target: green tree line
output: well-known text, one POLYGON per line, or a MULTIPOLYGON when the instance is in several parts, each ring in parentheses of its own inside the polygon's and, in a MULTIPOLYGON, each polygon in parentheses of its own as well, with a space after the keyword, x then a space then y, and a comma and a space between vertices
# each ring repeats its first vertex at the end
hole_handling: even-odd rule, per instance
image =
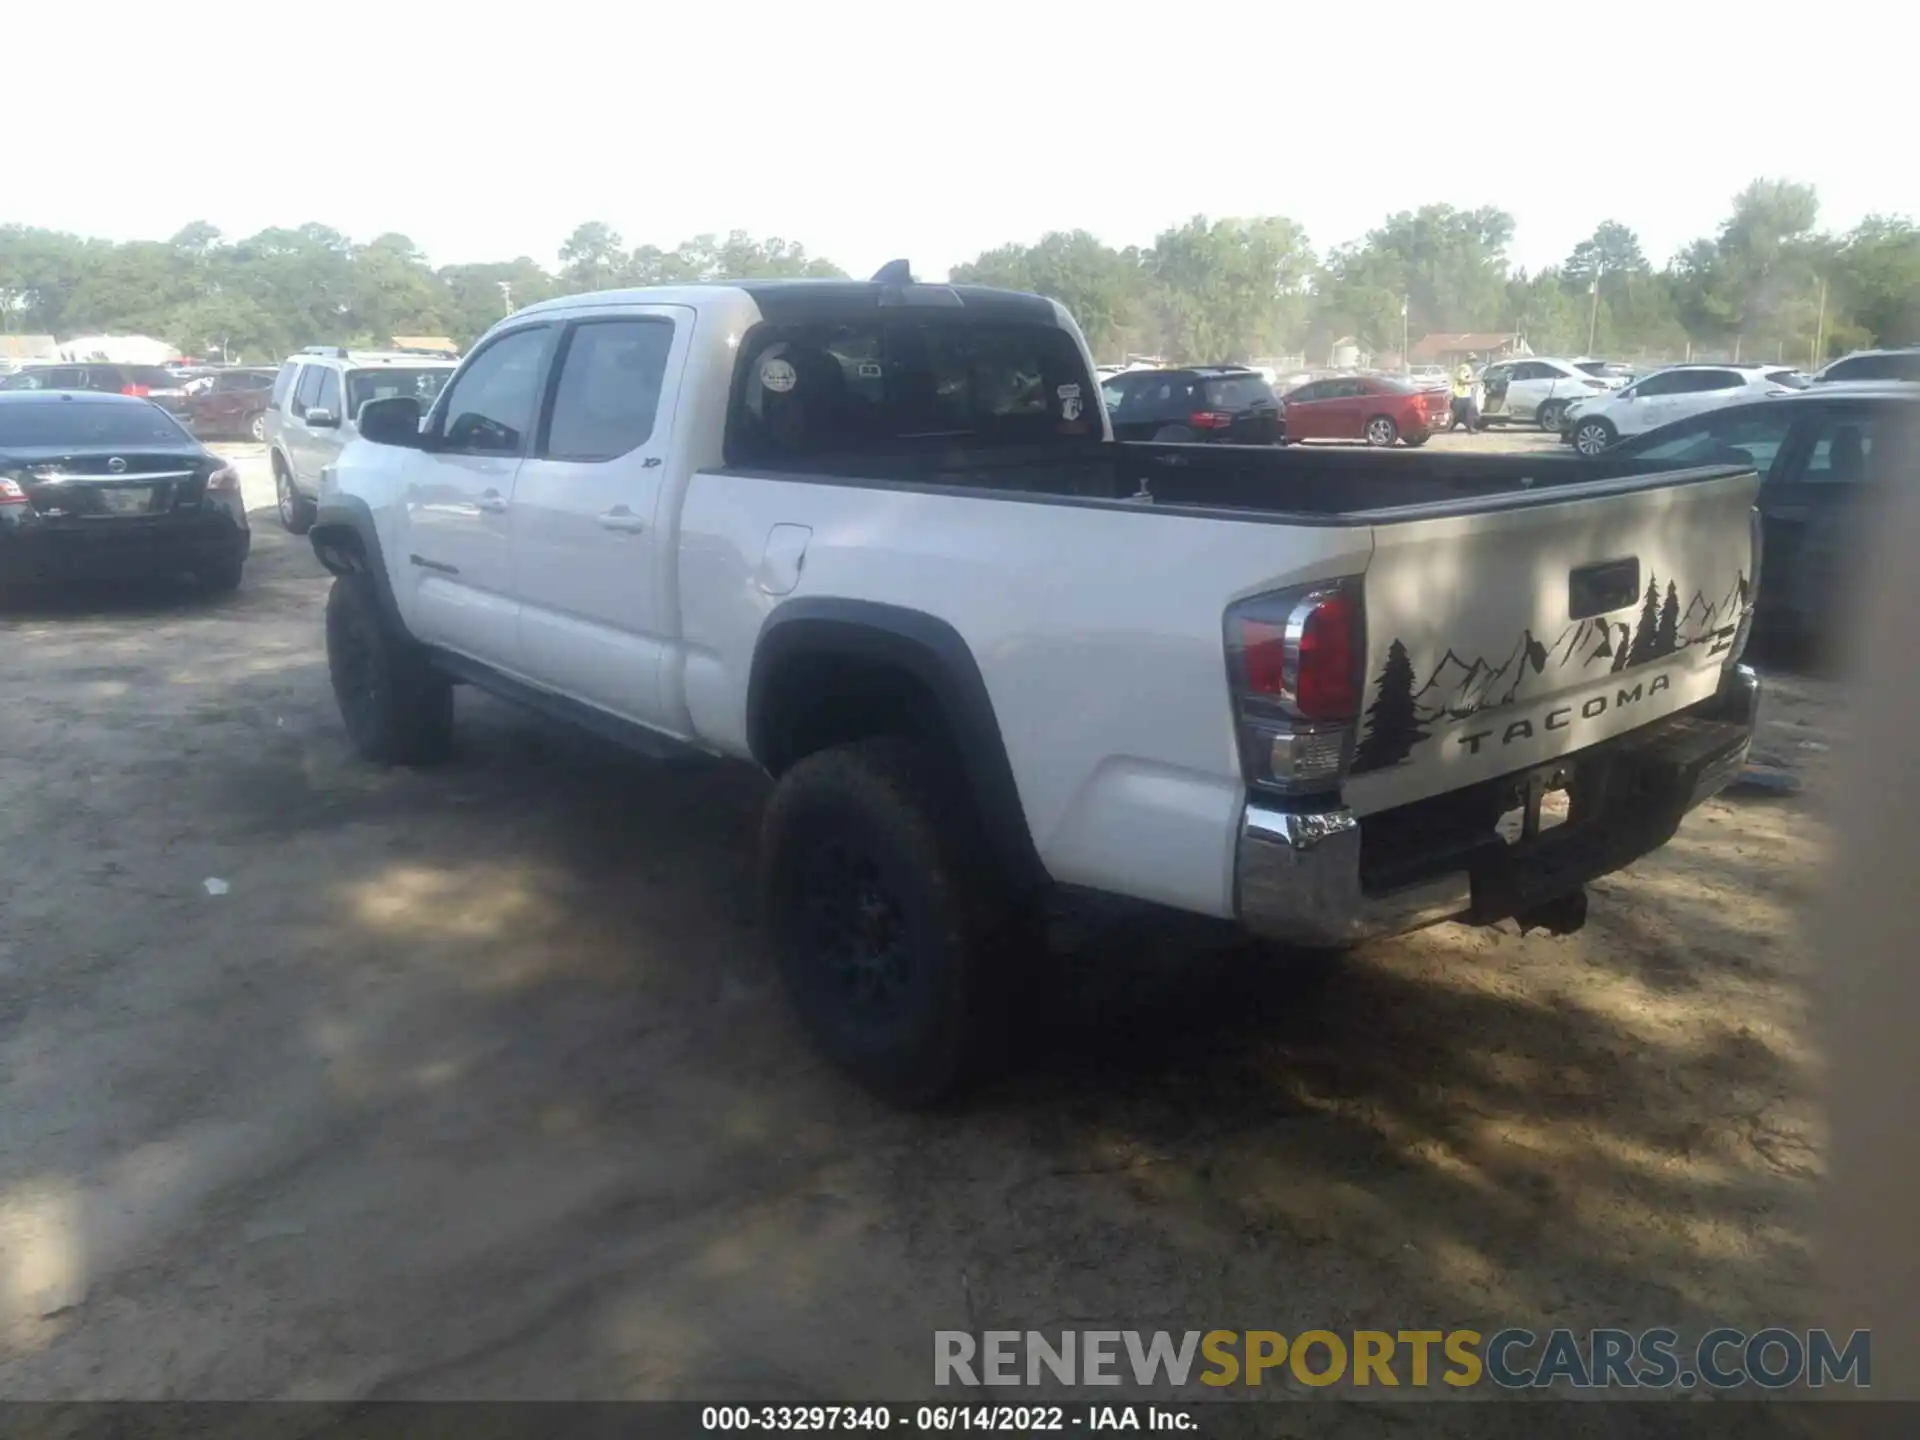
MULTIPOLYGON (((952 269, 952 280, 1029 289, 1058 298, 1077 316, 1102 359, 1143 352, 1191 362, 1301 353, 1319 359, 1345 339, 1378 356, 1432 331, 1519 332, 1541 353, 1597 352, 1627 358, 1675 358, 1688 354, 1812 363, 1861 345, 1920 343, 1920 230, 1909 217, 1873 216, 1844 234, 1821 229, 1816 191, 1793 182, 1760 178, 1734 197, 1725 223, 1656 268, 1627 224, 1606 219, 1560 263, 1529 273, 1508 260, 1515 221, 1506 211, 1432 206, 1391 215, 1362 238, 1318 253, 1301 225, 1285 216, 1190 220, 1162 231, 1148 247, 1112 248, 1084 230, 1050 232, 1032 243, 1005 244, 952 269)), ((387 233, 362 244, 317 223, 230 240, 199 222, 164 242, 113 243, 22 226, 0 226, 0 330, 31 333, 136 332, 160 336, 186 351, 271 359, 307 343, 383 343, 396 335, 447 335, 467 344, 509 309, 559 294, 610 287, 732 278, 842 275, 840 268, 794 243, 735 233, 694 237, 671 250, 628 246, 608 224, 588 221, 566 238, 553 268, 529 259, 434 267, 407 236, 387 233)))

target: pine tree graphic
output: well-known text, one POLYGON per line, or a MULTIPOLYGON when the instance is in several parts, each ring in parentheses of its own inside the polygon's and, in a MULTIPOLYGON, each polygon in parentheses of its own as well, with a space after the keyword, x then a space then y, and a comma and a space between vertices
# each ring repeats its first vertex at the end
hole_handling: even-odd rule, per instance
MULTIPOLYGON (((1613 662, 1610 668, 1610 673, 1616 673, 1625 669, 1630 659, 1630 627, 1621 623, 1618 627, 1618 634, 1610 642, 1612 648, 1613 662)), ((1614 628, 1610 622, 1601 622, 1607 625, 1610 635, 1614 628)))
POLYGON ((1634 631, 1626 663, 1628 667, 1643 664, 1656 657, 1657 634, 1660 621, 1660 595, 1656 578, 1650 574, 1649 581, 1638 623, 1634 631))
POLYGON ((1655 641, 1654 654, 1656 658, 1671 655, 1678 649, 1678 629, 1680 610, 1676 584, 1670 580, 1664 603, 1661 609, 1655 641))
POLYGON ((1414 745, 1428 737, 1413 698, 1414 674, 1408 652, 1397 638, 1390 645, 1386 660, 1376 683, 1376 698, 1366 713, 1362 737, 1357 748, 1352 770, 1356 773, 1388 768, 1408 758, 1414 745))

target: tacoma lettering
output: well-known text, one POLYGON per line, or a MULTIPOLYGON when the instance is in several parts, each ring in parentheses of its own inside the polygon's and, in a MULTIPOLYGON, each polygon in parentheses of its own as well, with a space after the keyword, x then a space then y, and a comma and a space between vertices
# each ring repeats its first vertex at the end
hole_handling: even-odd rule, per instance
MULTIPOLYGON (((1630 690, 1622 687, 1611 701, 1604 694, 1591 697, 1580 705, 1581 719, 1596 719, 1608 711, 1634 704, 1671 688, 1671 678, 1666 675, 1657 675, 1649 682, 1637 684, 1630 690)), ((1532 720, 1522 719, 1509 723, 1499 738, 1502 746, 1535 736, 1532 720)), ((1544 730, 1562 730, 1570 727, 1573 712, 1571 706, 1561 706, 1547 712, 1541 723, 1544 730)), ((1488 729, 1455 736, 1456 743, 1466 748, 1470 754, 1480 754, 1483 742, 1495 735, 1495 731, 1488 729)))

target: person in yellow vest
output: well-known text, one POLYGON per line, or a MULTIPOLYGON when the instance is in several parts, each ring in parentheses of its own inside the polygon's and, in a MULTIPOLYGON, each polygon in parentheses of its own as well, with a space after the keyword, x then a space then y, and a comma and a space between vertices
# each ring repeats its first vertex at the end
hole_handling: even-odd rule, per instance
POLYGON ((1470 352, 1454 371, 1451 388, 1451 413, 1448 431, 1464 426, 1470 433, 1478 428, 1478 419, 1474 402, 1476 353, 1470 352))

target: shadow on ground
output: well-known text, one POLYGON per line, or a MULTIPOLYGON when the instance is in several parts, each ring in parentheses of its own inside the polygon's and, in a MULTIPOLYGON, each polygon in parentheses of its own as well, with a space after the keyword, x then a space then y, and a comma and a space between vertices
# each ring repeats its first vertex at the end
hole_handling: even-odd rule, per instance
POLYGON ((1000 1069, 968 1105, 934 1117, 892 1114, 821 1068, 775 990, 755 918, 754 842, 765 782, 732 766, 642 764, 462 693, 460 759, 434 772, 374 772, 346 754, 317 650, 324 579, 299 541, 257 531, 256 565, 231 604, 90 606, 1 616, 6 853, 35 857, 0 883, 0 1052, 9 1081, 0 1128, 0 1387, 15 1397, 673 1397, 775 1402, 929 1395, 934 1328, 1399 1329, 1798 1323, 1803 1204, 1818 1167, 1791 880, 1819 861, 1819 836, 1790 806, 1717 803, 1672 848, 1602 887, 1588 931, 1566 940, 1449 928, 1364 950, 1329 976, 1307 976, 1210 929, 1118 907, 1068 913, 1000 1069))

